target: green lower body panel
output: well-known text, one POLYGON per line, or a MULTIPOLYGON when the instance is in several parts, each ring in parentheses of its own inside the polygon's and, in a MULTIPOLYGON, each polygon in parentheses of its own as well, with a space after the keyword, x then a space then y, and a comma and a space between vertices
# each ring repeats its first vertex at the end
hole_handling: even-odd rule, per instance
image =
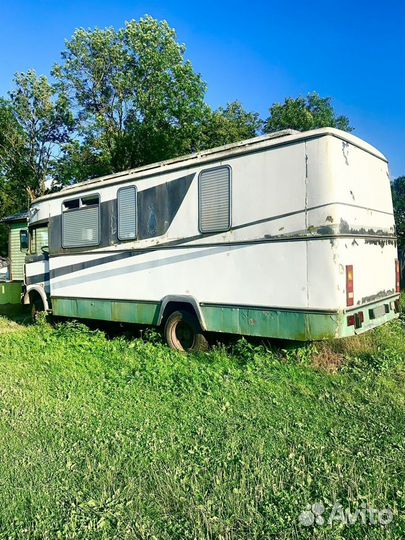
POLYGON ((336 337, 342 324, 342 317, 337 313, 326 314, 322 313, 259 308, 210 306, 202 306, 202 310, 208 331, 231 333, 253 336, 278 338, 304 341, 314 339, 326 339, 336 337))
POLYGON ((391 298, 390 301, 381 301, 364 307, 360 307, 348 313, 342 311, 333 313, 302 311, 248 307, 209 305, 202 305, 201 307, 207 330, 215 332, 220 332, 262 337, 277 338, 301 341, 331 339, 359 334, 393 319, 398 317, 394 303, 391 298), (363 321, 360 326, 355 326, 361 320, 357 319, 355 325, 348 324, 348 315, 354 315, 363 311, 363 321), (373 313, 377 313, 378 317, 372 318, 373 313))
POLYGON ((155 325, 157 322, 160 303, 122 301, 75 298, 64 298, 52 297, 52 311, 54 315, 66 317, 112 321, 155 325))
MULTIPOLYGON (((393 298, 348 311, 329 312, 236 306, 210 305, 203 304, 200 306, 207 331, 254 336, 304 341, 330 339, 349 336, 361 333, 398 317, 393 298), (348 316, 356 316, 353 324, 349 321, 348 316)), ((130 301, 57 297, 52 297, 52 310, 54 315, 82 319, 91 319, 132 323, 136 324, 157 325, 159 316, 160 302, 130 301)))

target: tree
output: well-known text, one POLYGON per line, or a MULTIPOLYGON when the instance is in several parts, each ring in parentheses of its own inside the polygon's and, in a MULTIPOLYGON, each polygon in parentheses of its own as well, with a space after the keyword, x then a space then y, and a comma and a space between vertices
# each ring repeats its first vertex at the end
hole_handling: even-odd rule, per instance
POLYGON ((73 120, 68 108, 68 103, 63 93, 56 94, 56 90, 44 76, 40 77, 32 69, 26 73, 20 73, 15 76, 15 89, 9 93, 9 99, 0 99, 0 217, 29 208, 29 201, 46 193, 48 180, 50 181, 58 154, 66 143, 73 128, 73 120))
POLYGON ((401 248, 405 250, 405 176, 400 176, 394 180, 391 186, 392 188, 392 192, 394 211, 396 226, 396 230, 398 238, 398 243, 401 248))
POLYGON ((53 167, 59 151, 68 140, 73 127, 73 119, 69 110, 66 96, 62 93, 56 94, 56 89, 49 82, 45 76, 37 76, 34 70, 30 70, 26 73, 20 73, 15 76, 15 89, 9 93, 10 97, 8 101, 3 100, 3 122, 7 124, 0 143, 2 158, 3 177, 10 183, 17 181, 25 186, 25 195, 27 191, 32 199, 44 194, 47 188, 46 183, 50 180, 53 167))
POLYGON ((24 132, 15 117, 11 102, 5 99, 0 99, 0 216, 4 217, 5 215, 20 210, 23 204, 27 205, 27 193, 25 189, 24 179, 28 173, 28 169, 26 159, 26 150, 24 132))
MULTIPOLYGON (((176 156, 190 151, 197 145, 201 122, 206 109, 204 98, 206 87, 199 74, 195 73, 190 62, 184 59, 185 46, 178 43, 175 31, 164 21, 159 22, 149 16, 138 21, 127 22, 125 27, 117 31, 113 28, 90 30, 79 29, 66 44, 66 49, 62 54, 62 63, 54 67, 53 74, 59 82, 59 87, 68 95, 75 114, 81 143, 66 148, 74 164, 72 170, 70 160, 65 158, 64 163, 76 178, 85 178, 93 167, 98 174, 113 172, 176 156)), ((59 174, 61 180, 65 182, 66 168, 61 167, 59 174)))
POLYGON ((208 107, 202 123, 202 133, 199 148, 210 148, 231 143, 250 138, 255 137, 261 129, 263 123, 258 113, 250 112, 245 111, 241 103, 237 101, 228 104, 225 108, 220 107, 215 111, 211 111, 208 107))
MULTIPOLYGON (((8 100, 0 99, 0 218, 7 216, 28 207, 28 195, 25 189, 25 185, 23 180, 26 176, 27 170, 21 157, 24 153, 24 135, 14 116, 11 104, 8 100)), ((7 250, 8 232, 6 227, 0 226, 0 255, 7 255, 7 250)))
POLYGON ((337 116, 332 105, 332 100, 330 97, 322 98, 314 91, 305 98, 301 97, 295 98, 287 98, 283 104, 276 103, 269 109, 270 115, 266 120, 264 124, 264 132, 269 133, 289 128, 300 131, 304 131, 324 127, 333 127, 350 132, 354 129, 350 126, 349 119, 345 116, 337 116))

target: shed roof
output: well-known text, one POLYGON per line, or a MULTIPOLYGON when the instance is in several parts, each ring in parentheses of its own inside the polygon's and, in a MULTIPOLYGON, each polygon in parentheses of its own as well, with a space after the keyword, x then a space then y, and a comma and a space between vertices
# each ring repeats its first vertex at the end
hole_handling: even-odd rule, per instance
POLYGON ((17 222, 26 222, 28 221, 29 213, 28 211, 25 211, 17 213, 16 214, 5 217, 0 220, 0 224, 9 224, 17 222))

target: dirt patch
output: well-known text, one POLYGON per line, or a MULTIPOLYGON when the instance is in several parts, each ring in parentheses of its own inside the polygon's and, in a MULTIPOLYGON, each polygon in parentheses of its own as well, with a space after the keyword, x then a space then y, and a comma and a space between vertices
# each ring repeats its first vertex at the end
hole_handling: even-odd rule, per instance
POLYGON ((345 358, 344 354, 333 350, 326 344, 322 344, 315 355, 313 357, 312 362, 315 368, 320 369, 329 373, 334 373, 338 372, 342 365, 344 364, 345 358))

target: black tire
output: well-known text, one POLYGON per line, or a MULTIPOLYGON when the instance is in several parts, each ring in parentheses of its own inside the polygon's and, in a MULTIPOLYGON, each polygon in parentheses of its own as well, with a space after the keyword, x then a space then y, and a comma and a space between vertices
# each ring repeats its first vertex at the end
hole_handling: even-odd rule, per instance
POLYGON ((40 315, 41 313, 45 312, 43 302, 40 296, 35 296, 32 301, 31 304, 31 318, 33 323, 37 323, 40 315))
POLYGON ((194 316, 186 311, 179 310, 171 313, 165 324, 164 333, 166 341, 170 348, 183 352, 189 352, 206 351, 208 348, 208 343, 195 316, 194 316))

